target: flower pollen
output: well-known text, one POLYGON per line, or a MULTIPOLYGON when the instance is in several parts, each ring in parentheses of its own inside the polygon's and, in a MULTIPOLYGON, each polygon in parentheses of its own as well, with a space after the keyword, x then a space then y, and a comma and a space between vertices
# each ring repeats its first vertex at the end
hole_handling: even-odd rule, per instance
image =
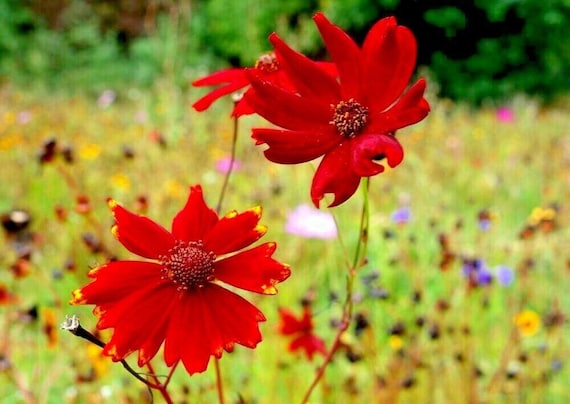
POLYGON ((255 68, 262 71, 266 73, 271 73, 276 72, 279 68, 279 63, 276 57, 275 53, 268 53, 260 56, 255 64, 255 68))
POLYGON ((352 138, 359 134, 366 124, 368 120, 368 108, 363 106, 351 97, 348 101, 341 101, 335 106, 331 104, 331 107, 334 112, 333 118, 329 123, 335 126, 340 134, 346 137, 352 138))
POLYGON ((167 255, 160 256, 159 259, 164 268, 162 270, 164 279, 168 279, 178 286, 178 290, 186 290, 204 286, 204 284, 212 280, 213 278, 215 254, 213 252, 204 250, 202 241, 193 242, 195 241, 188 242, 178 241, 173 248, 169 250, 167 255))

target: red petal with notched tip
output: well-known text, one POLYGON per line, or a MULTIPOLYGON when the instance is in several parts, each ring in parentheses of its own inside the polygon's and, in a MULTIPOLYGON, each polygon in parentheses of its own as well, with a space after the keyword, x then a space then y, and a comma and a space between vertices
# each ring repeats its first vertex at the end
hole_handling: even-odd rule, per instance
POLYGON ((123 299, 126 296, 146 285, 153 284, 160 284, 164 282, 161 272, 162 266, 152 262, 130 261, 112 261, 90 271, 89 276, 96 279, 94 281, 80 289, 74 291, 70 304, 100 304, 112 302, 123 299))
POLYGON ((131 252, 145 258, 156 259, 161 255, 166 254, 170 248, 174 246, 175 240, 168 231, 158 224, 146 217, 132 213, 121 206, 116 201, 109 199, 108 204, 113 214, 116 223, 112 228, 113 235, 131 252))
POLYGON ((266 144, 270 147, 263 152, 268 159, 276 163, 287 164, 295 164, 310 161, 325 154, 338 145, 342 139, 332 128, 327 131, 318 131, 314 132, 306 131, 297 131, 257 128, 252 129, 252 138, 256 140, 256 145, 266 144))
POLYGON ((260 115, 275 125, 292 130, 316 130, 328 126, 331 119, 331 112, 329 104, 316 103, 312 98, 302 97, 290 91, 284 89, 269 81, 263 79, 259 73, 254 69, 247 69, 246 72, 255 91, 256 92, 246 92, 244 95, 246 102, 260 115))
POLYGON ((287 76, 293 84, 295 89, 303 96, 312 97, 315 102, 322 103, 326 105, 334 104, 338 103, 340 96, 340 87, 335 78, 328 73, 315 62, 311 60, 304 55, 291 49, 277 34, 273 33, 268 37, 275 49, 275 53, 281 67, 287 72, 287 76))
POLYGON ((389 135, 379 134, 368 134, 359 136, 352 140, 352 167, 355 173, 362 177, 367 177, 372 176, 384 171, 384 166, 374 161, 375 160, 386 161, 390 167, 395 167, 403 161, 404 153, 403 148, 395 137, 389 135))
POLYGON ((235 342, 253 349, 261 340, 261 336, 257 322, 265 320, 263 314, 247 301, 239 296, 216 285, 210 284, 189 293, 181 294, 182 298, 175 308, 167 331, 164 354, 167 366, 171 366, 180 359, 189 374, 205 371, 211 355, 219 358, 224 350, 231 351, 235 342))
POLYGON ((345 142, 324 157, 316 171, 313 180, 311 188, 311 197, 314 204, 318 209, 320 200, 328 193, 334 194, 334 200, 328 207, 333 207, 342 203, 352 196, 358 187, 361 178, 352 169, 352 164, 350 142, 345 142))
POLYGON ((276 294, 277 292, 275 285, 287 279, 290 275, 290 270, 288 266, 280 263, 272 258, 272 256, 276 248, 276 243, 266 243, 221 260, 215 263, 214 277, 222 281, 235 287, 254 292, 265 294, 276 294))
POLYGON ((426 83, 424 79, 419 79, 396 103, 396 104, 386 111, 369 116, 370 120, 366 130, 369 133, 388 133, 418 122, 425 118, 430 111, 430 107, 428 103, 423 97, 425 89, 426 83))
POLYGON ((215 211, 209 208, 206 204, 203 195, 201 185, 191 186, 189 196, 185 205, 181 211, 174 217, 172 224, 172 234, 177 240, 190 241, 194 241, 203 240, 205 236, 214 226, 218 221, 218 216, 215 211))
POLYGON ((313 18, 319 30, 329 54, 337 67, 340 80, 341 90, 341 96, 344 101, 353 98, 362 103, 362 95, 366 85, 363 75, 361 52, 355 42, 340 28, 332 23, 321 13, 317 13, 313 18))
POLYGON ((264 235, 267 230, 265 226, 259 224, 262 212, 261 207, 256 207, 239 214, 235 211, 230 212, 220 219, 212 229, 207 233, 203 239, 204 243, 204 249, 208 251, 212 251, 217 255, 221 255, 237 251, 250 245, 264 235))
POLYGON ((392 104, 403 93, 409 82, 415 67, 417 48, 415 37, 409 29, 402 26, 398 26, 394 17, 389 17, 381 20, 372 27, 366 38, 362 49, 363 53, 363 61, 365 68, 365 80, 367 87, 365 104, 375 111, 382 111, 392 104))

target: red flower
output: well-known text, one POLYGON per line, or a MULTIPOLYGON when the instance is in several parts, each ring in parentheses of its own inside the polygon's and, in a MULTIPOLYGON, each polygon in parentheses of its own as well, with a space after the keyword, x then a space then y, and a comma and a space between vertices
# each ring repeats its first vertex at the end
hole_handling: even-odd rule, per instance
MULTIPOLYGON (((249 86, 249 79, 246 74, 246 69, 240 68, 231 68, 219 71, 193 82, 192 85, 196 87, 211 86, 220 86, 215 89, 194 103, 193 107, 200 112, 205 110, 211 106, 213 102, 224 96, 235 92, 245 87, 249 86)), ((281 67, 280 62, 274 53, 268 53, 259 57, 255 64, 254 68, 263 79, 273 82, 277 85, 284 88, 293 89, 292 85, 287 77, 286 73, 281 67)), ((231 115, 237 117, 243 115, 252 114, 255 112, 243 97, 236 104, 231 115)), ((336 71, 335 66, 331 63, 318 63, 319 67, 329 74, 336 76, 336 71)), ((250 87, 246 92, 253 91, 250 87)))
POLYGON ((326 356, 326 350, 324 341, 320 338, 313 334, 313 326, 310 308, 305 306, 301 318, 297 319, 291 311, 283 308, 279 309, 279 314, 281 318, 281 322, 279 326, 279 332, 284 335, 293 335, 294 339, 290 343, 288 349, 292 352, 301 349, 303 349, 308 359, 311 361, 315 353, 320 353, 326 356))
POLYGON ((129 260, 109 262, 89 272, 94 281, 73 293, 72 304, 96 304, 94 312, 99 318, 97 329, 115 328, 113 335, 102 352, 117 361, 138 350, 138 365, 143 366, 154 357, 164 341, 164 358, 167 366, 171 366, 181 360, 189 374, 205 371, 211 355, 220 358, 224 350, 231 352, 236 343, 253 349, 262 339, 258 324, 266 318, 257 308, 238 295, 220 286, 222 282, 234 287, 263 294, 276 294, 275 285, 290 276, 289 267, 272 259, 277 244, 269 242, 241 252, 265 234, 266 227, 258 224, 261 216, 261 208, 257 207, 241 213, 233 211, 221 218, 204 203, 201 186, 193 186, 185 207, 173 219, 171 232, 147 218, 130 212, 111 199, 108 203, 116 222, 112 229, 114 236, 131 252, 152 261, 129 260))
POLYGON ((395 17, 385 18, 376 23, 369 32, 361 49, 343 30, 328 21, 323 14, 317 13, 314 19, 329 53, 338 70, 339 82, 319 69, 314 62, 292 49, 274 33, 270 37, 278 59, 296 91, 292 91, 266 79, 255 70, 249 69, 247 73, 255 92, 246 93, 245 98, 257 113, 282 129, 255 128, 252 133, 257 145, 266 143, 269 147, 264 153, 269 160, 283 164, 295 164, 309 161, 324 155, 313 179, 311 197, 317 207, 325 193, 334 193, 334 202, 329 206, 335 206, 347 200, 356 190, 362 177, 369 177, 384 171, 384 167, 379 161, 385 158, 389 166, 394 167, 403 160, 403 149, 394 136, 396 130, 420 121, 429 113, 429 105, 423 97, 426 83, 422 78, 404 93, 415 67, 416 53, 416 42, 412 33, 405 27, 397 25, 395 17))

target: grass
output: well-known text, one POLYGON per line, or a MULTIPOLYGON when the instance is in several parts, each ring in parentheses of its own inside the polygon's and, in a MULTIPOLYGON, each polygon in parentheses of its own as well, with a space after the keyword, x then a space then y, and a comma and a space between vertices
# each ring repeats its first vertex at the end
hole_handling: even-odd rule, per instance
MULTIPOLYGON (((529 99, 512 99, 513 122, 499 122, 492 107, 475 110, 431 97, 432 112, 425 122, 397 133, 407 152, 403 164, 372 179, 370 193, 372 213, 368 263, 357 276, 355 310, 369 324, 358 332, 351 328, 343 337, 343 346, 312 398, 312 402, 423 402, 427 403, 520 402, 562 403, 570 399, 568 325, 563 317, 570 307, 567 291, 570 272, 568 216, 566 201, 570 199, 570 139, 564 130, 570 125, 567 102, 544 109, 529 99), (461 272, 462 259, 483 258, 490 268, 505 264, 516 272, 513 284, 505 288, 496 280, 489 286, 470 287, 461 272), (526 309, 541 316, 537 331, 524 334, 512 319, 526 309), (390 214, 404 204, 410 208, 413 219, 402 225, 393 224, 390 214), (552 217, 537 224, 531 216, 534 208, 559 205, 552 217), (483 211, 491 216, 490 229, 481 231, 478 218, 483 211), (528 237, 519 236, 530 220, 536 225, 528 237), (445 271, 440 263, 444 254, 453 258, 445 271), (378 280, 366 281, 366 275, 379 274, 378 280), (439 241, 443 236, 449 243, 443 250, 439 241), (380 289, 388 296, 375 297, 380 289)), ((215 205, 224 177, 214 168, 217 160, 229 154, 231 135, 228 101, 201 115, 188 108, 198 94, 178 91, 162 81, 152 92, 127 91, 105 108, 89 97, 23 93, 6 85, 0 92, 0 214, 18 208, 30 212, 31 259, 20 264, 13 237, 4 232, 0 252, 0 283, 16 300, 0 304, 0 402, 143 402, 148 399, 144 386, 78 338, 58 329, 65 315, 78 314, 84 327, 93 329, 96 322, 88 307, 69 307, 70 291, 86 283, 86 270, 112 256, 127 258, 129 254, 110 236, 111 217, 104 201, 110 195, 132 210, 143 196, 149 202, 145 214, 166 226, 185 201, 188 185, 202 183, 208 204, 215 205), (38 156, 46 139, 52 138, 73 150, 74 162, 69 164, 60 159, 41 165, 38 156), (92 208, 88 214, 76 212, 77 196, 86 195, 92 208), (87 233, 102 243, 97 253, 83 241, 87 233), (57 218, 56 207, 67 213, 65 221, 57 218), (159 132, 165 140, 165 148, 156 139, 159 132), (16 276, 15 267, 26 270, 16 276)), ((228 401, 251 403, 299 402, 322 358, 310 361, 287 351, 288 338, 277 334, 278 306, 301 312, 300 299, 311 297, 316 332, 330 345, 335 331, 331 324, 340 317, 346 280, 343 249, 338 241, 309 240, 287 234, 283 228, 289 212, 302 203, 309 203, 309 186, 315 165, 281 166, 270 164, 249 138, 248 128, 264 122, 250 116, 241 122, 238 143, 239 172, 234 173, 222 210, 243 210, 261 203, 269 230, 264 239, 278 241, 277 258, 292 265, 292 277, 280 286, 277 297, 264 297, 242 294, 261 308, 268 320, 262 326, 264 341, 253 351, 241 347, 223 357, 221 365, 228 401)), ((190 377, 181 370, 175 374, 173 394, 177 402, 199 403, 216 401, 214 366, 204 373, 190 377)), ((349 202, 332 210, 349 255, 355 249, 362 198, 358 192, 349 202)))

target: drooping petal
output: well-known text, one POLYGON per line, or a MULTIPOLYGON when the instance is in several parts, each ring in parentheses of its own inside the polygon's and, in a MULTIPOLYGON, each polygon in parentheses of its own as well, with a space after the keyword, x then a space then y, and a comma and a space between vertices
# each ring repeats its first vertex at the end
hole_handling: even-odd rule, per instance
POLYGON ((404 156, 404 152, 402 147, 396 138, 392 136, 384 134, 366 134, 355 138, 352 142, 352 167, 355 173, 362 177, 367 177, 375 175, 384 171, 385 167, 379 162, 385 159, 390 167, 394 167, 401 163, 404 156))
POLYGON ((191 186, 188 199, 184 207, 174 218, 172 222, 172 234, 177 240, 190 241, 194 241, 203 240, 205 236, 214 226, 218 221, 218 216, 215 211, 209 208, 206 204, 203 195, 201 185, 191 186))
POLYGON ((161 255, 165 254, 174 245, 175 241, 171 234, 163 227, 146 217, 129 212, 115 201, 109 198, 108 205, 112 212, 115 220, 115 224, 112 228, 113 235, 131 252, 145 258, 156 259, 161 255))
POLYGON ((204 248, 209 251, 213 251, 217 255, 221 255, 237 251, 250 245, 263 236, 267 230, 266 226, 258 224, 262 213, 262 208, 258 206, 241 213, 235 211, 231 211, 218 221, 214 227, 207 233, 203 239, 204 243, 204 248))
POLYGON ((245 76, 244 69, 242 68, 231 68, 227 69, 224 69, 213 73, 200 79, 196 80, 192 82, 192 86, 197 87, 207 86, 218 85, 226 83, 245 83, 242 85, 246 86, 248 82, 245 76))
POLYGON ((426 84, 424 79, 419 79, 396 103, 396 104, 386 111, 374 115, 370 115, 370 122, 365 130, 370 133, 388 133, 418 122, 427 116, 430 110, 430 106, 423 96, 426 84))
POLYGON ((331 118, 330 106, 327 104, 314 102, 313 98, 302 97, 290 91, 286 90, 267 80, 264 80, 258 72, 254 69, 247 69, 246 72, 255 91, 256 92, 245 92, 244 97, 247 102, 255 111, 258 114, 277 126, 292 130, 315 130, 326 127, 331 118))
POLYGON ((313 18, 319 30, 329 54, 337 67, 340 80, 342 97, 345 101, 351 98, 362 101, 362 89, 367 84, 363 82, 363 76, 361 52, 355 42, 339 27, 333 24, 321 13, 317 13, 313 18))
POLYGON ((275 49, 275 53, 280 64, 287 73, 288 78, 293 84, 295 88, 302 96, 311 97, 317 102, 328 105, 337 103, 340 98, 340 87, 335 77, 330 75, 327 71, 301 53, 295 51, 286 44, 277 34, 273 33, 268 37, 275 49))
POLYGON ((215 101, 224 96, 232 93, 248 85, 250 83, 246 80, 243 81, 230 83, 217 88, 208 93, 204 96, 199 99, 194 103, 192 105, 195 110, 199 112, 203 111, 210 107, 215 101))
POLYGON ((90 271, 89 276, 96 279, 94 281, 80 289, 75 290, 72 294, 71 304, 93 304, 97 305, 111 302, 119 300, 142 287, 151 284, 159 284, 165 282, 161 278, 161 265, 152 262, 132 261, 111 261, 90 271))
POLYGON ((361 178, 352 169, 352 164, 350 142, 345 142, 324 157, 316 171, 312 182, 311 191, 311 197, 314 204, 318 209, 320 200, 328 193, 334 194, 334 200, 328 207, 333 207, 342 203, 352 196, 358 187, 361 178))
POLYGON ((275 285, 291 276, 289 266, 281 263, 273 259, 272 256, 276 248, 276 244, 271 242, 263 244, 251 249, 221 260, 215 263, 214 276, 220 280, 235 287, 258 293, 267 294, 276 294, 277 292, 275 285))
POLYGON ((394 17, 389 17, 381 20, 372 27, 365 40, 363 47, 363 55, 365 70, 365 79, 367 84, 366 99, 363 101, 375 111, 382 111, 394 102, 402 93, 408 84, 415 67, 417 48, 415 37, 409 29, 402 26, 398 26, 394 17))
POLYGON ((325 154, 341 142, 342 138, 333 130, 326 130, 310 132, 308 131, 295 131, 260 128, 254 128, 252 131, 252 138, 256 140, 256 145, 266 144, 270 147, 263 152, 266 158, 273 162, 283 164, 296 164, 310 161, 325 154))

